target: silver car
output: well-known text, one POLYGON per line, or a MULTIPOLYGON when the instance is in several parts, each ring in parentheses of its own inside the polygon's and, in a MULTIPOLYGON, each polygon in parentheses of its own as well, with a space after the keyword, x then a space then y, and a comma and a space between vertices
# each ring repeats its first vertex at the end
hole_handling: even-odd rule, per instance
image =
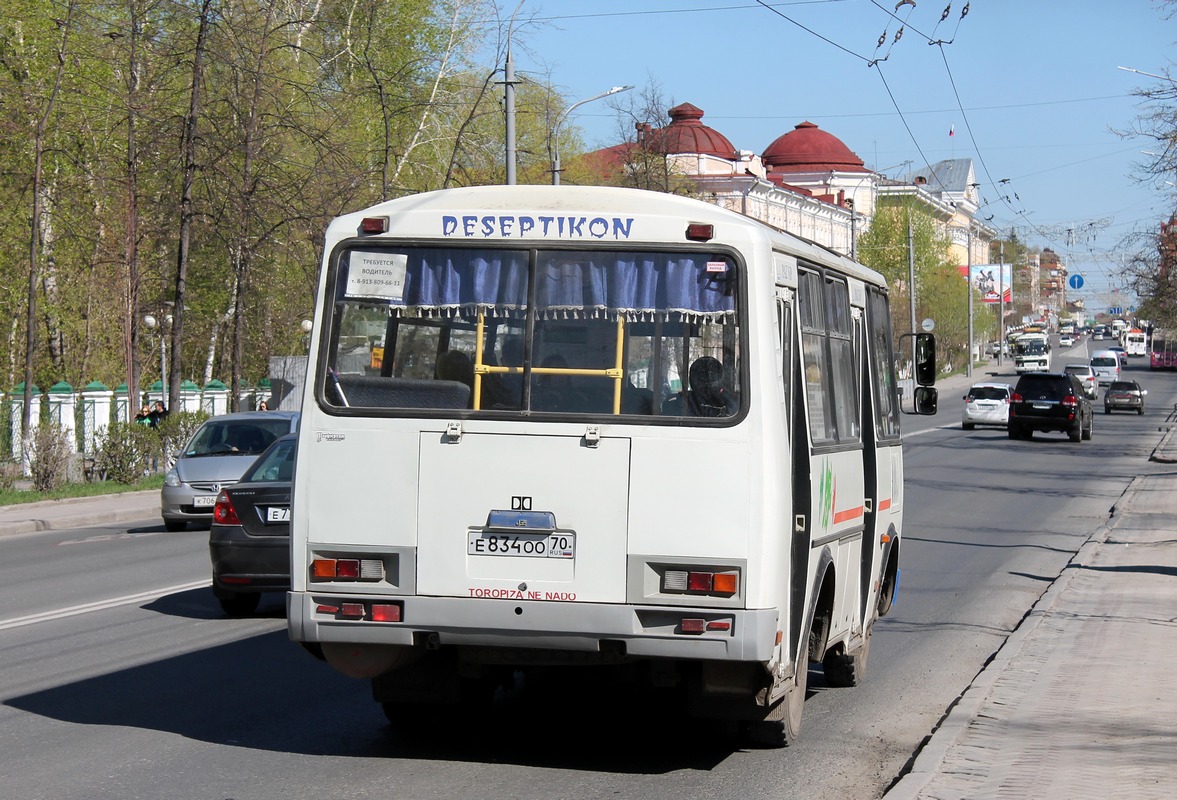
POLYGON ((211 418, 200 427, 177 457, 175 466, 167 472, 161 494, 161 512, 166 529, 170 531, 182 531, 190 520, 210 524, 217 496, 222 488, 235 484, 263 451, 278 437, 297 430, 300 413, 291 411, 254 411, 226 414, 211 418))
POLYGON ((1090 364, 1067 364, 1064 368, 1065 372, 1074 375, 1079 378, 1088 397, 1094 399, 1097 395, 1099 382, 1096 374, 1093 368, 1090 364))
POLYGON ((978 425, 1007 426, 1012 386, 1004 383, 977 383, 972 386, 964 397, 965 403, 962 418, 962 429, 971 430, 978 425))

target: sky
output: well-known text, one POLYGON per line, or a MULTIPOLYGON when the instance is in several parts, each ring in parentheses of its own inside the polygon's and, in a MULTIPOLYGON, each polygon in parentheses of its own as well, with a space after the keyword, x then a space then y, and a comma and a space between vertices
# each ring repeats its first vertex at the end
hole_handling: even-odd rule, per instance
POLYGON ((636 85, 635 90, 579 106, 567 120, 590 149, 618 143, 620 116, 609 105, 655 86, 668 108, 686 101, 704 110, 703 122, 726 136, 737 149, 761 153, 777 138, 805 120, 838 137, 871 168, 897 178, 916 167, 951 158, 973 158, 983 206, 979 214, 1004 237, 1013 231, 1029 245, 1053 249, 1086 285, 1068 296, 1083 296, 1090 310, 1132 300, 1119 273, 1130 236, 1155 233, 1177 208, 1177 186, 1162 180, 1142 185, 1133 174, 1157 144, 1116 134, 1131 129, 1145 109, 1133 90, 1173 84, 1140 73, 1164 74, 1177 57, 1177 3, 1167 9, 1153 0, 972 0, 967 4, 951 0, 521 0, 519 13, 540 24, 520 30, 514 50, 516 75, 551 81, 570 104, 620 85, 636 85))

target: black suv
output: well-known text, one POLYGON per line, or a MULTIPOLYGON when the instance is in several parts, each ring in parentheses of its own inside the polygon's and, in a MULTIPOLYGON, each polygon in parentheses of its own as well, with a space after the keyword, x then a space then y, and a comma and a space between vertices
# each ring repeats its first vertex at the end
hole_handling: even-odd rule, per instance
POLYGON ((1010 400, 1008 434, 1011 439, 1030 439, 1034 431, 1053 431, 1066 432, 1073 443, 1092 438, 1093 407, 1078 377, 1071 374, 1030 373, 1020 377, 1010 400))

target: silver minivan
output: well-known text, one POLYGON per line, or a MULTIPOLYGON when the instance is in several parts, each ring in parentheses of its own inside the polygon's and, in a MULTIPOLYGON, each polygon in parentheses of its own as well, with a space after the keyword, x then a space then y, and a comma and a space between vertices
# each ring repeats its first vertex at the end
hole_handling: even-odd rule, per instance
POLYGON ((1114 351, 1108 350, 1100 350, 1093 353, 1090 362, 1092 368, 1096 375, 1099 386, 1107 385, 1120 378, 1121 364, 1118 354, 1114 351))
POLYGON ((235 484, 258 457, 275 440, 284 434, 296 431, 300 414, 293 411, 252 411, 226 414, 210 418, 195 433, 177 457, 175 466, 167 472, 161 494, 161 514, 167 531, 181 531, 192 521, 211 524, 217 496, 223 487, 235 484))

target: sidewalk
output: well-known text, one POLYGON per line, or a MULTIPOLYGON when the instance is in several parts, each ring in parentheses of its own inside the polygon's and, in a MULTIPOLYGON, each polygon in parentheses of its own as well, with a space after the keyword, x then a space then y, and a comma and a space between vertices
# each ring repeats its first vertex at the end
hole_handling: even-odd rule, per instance
MULTIPOLYGON (((1092 535, 941 722, 906 774, 885 795, 886 800, 982 800, 990 797, 1023 800, 1074 800, 1078 798, 1121 798, 1141 800, 1177 797, 1177 525, 1177 466, 1172 471, 1135 477, 1114 508, 1111 520, 1092 535)), ((1177 439, 1171 418, 1150 461, 1177 465, 1177 439)))
POLYGON ((149 519, 162 523, 160 515, 160 491, 156 489, 134 492, 46 501, 5 506, 0 506, 0 536, 7 535, 149 519))

